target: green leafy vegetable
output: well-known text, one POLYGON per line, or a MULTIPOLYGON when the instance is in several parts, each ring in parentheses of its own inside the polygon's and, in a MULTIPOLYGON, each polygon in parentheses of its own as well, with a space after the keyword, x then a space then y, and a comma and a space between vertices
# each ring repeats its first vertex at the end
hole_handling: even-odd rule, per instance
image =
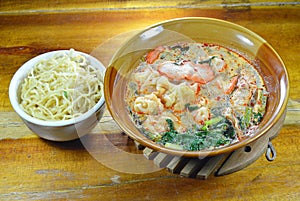
POLYGON ((169 130, 162 135, 160 142, 167 147, 175 149, 182 149, 192 151, 198 151, 206 148, 229 144, 231 140, 235 137, 234 129, 231 122, 225 118, 220 116, 212 119, 205 122, 205 126, 203 126, 200 130, 196 131, 192 131, 184 133, 180 133, 175 130, 173 122, 171 119, 166 119, 168 124, 169 130))
POLYGON ((257 105, 259 105, 258 110, 258 112, 263 113, 264 113, 265 109, 266 109, 268 94, 266 90, 264 89, 260 89, 262 88, 258 89, 257 96, 257 105))
POLYGON ((174 140, 174 139, 178 133, 174 128, 174 125, 172 120, 170 119, 166 119, 167 122, 169 127, 169 131, 165 132, 161 139, 161 142, 164 144, 168 142, 173 142, 174 140))
POLYGON ((240 125, 242 130, 244 130, 248 128, 250 126, 252 114, 252 108, 250 107, 246 107, 245 109, 245 113, 243 117, 241 118, 240 125))
POLYGON ((197 151, 203 148, 201 147, 204 147, 204 140, 197 138, 193 140, 190 144, 188 148, 188 150, 193 151, 197 151))
POLYGON ((206 124, 200 129, 203 130, 208 130, 208 127, 218 123, 219 122, 224 118, 221 117, 216 117, 214 118, 204 122, 206 124))
POLYGON ((225 139, 219 139, 216 143, 217 146, 228 144, 230 141, 231 140, 225 139))
POLYGON ((253 115, 253 121, 256 125, 261 122, 261 121, 263 117, 263 115, 259 112, 255 113, 253 115))
POLYGON ((68 94, 67 91, 63 91, 63 96, 64 94, 65 98, 68 98, 68 94))

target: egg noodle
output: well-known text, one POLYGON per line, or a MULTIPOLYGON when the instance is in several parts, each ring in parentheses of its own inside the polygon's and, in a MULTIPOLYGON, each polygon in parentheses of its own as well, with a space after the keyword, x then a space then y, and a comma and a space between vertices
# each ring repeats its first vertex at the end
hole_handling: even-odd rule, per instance
POLYGON ((102 95, 103 85, 103 76, 99 69, 93 67, 85 57, 77 53, 72 49, 68 52, 55 54, 54 56, 48 59, 39 61, 32 69, 22 84, 20 90, 20 104, 24 111, 33 117, 43 120, 54 120, 54 121, 71 119, 77 117, 91 109, 100 99, 102 95))

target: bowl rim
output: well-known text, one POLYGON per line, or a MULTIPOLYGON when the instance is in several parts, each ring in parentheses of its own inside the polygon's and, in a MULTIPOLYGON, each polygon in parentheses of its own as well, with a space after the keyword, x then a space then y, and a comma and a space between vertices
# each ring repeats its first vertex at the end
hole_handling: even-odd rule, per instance
MULTIPOLYGON (((104 92, 104 87, 103 87, 102 91, 102 95, 99 101, 89 110, 83 114, 78 117, 71 118, 73 119, 53 121, 54 120, 41 120, 31 116, 24 111, 20 106, 18 99, 17 91, 20 85, 27 75, 30 69, 39 61, 43 59, 49 58, 54 55, 60 53, 65 53, 70 52, 70 49, 66 50, 56 50, 44 53, 34 57, 27 61, 23 64, 19 68, 14 74, 10 82, 9 89, 9 96, 10 102, 12 106, 15 111, 22 119, 34 124, 42 126, 53 127, 59 127, 66 126, 81 122, 89 117, 96 112, 99 108, 103 107, 105 103, 104 92)), ((80 51, 74 50, 74 53, 79 54, 84 56, 92 63, 96 64, 95 68, 96 67, 101 70, 102 75, 104 81, 104 77, 106 70, 105 66, 98 60, 94 57, 86 53, 80 51)))
POLYGON ((119 127, 128 135, 133 139, 145 146, 157 151, 161 151, 168 154, 185 156, 189 157, 212 156, 233 151, 237 149, 245 146, 250 143, 255 141, 267 133, 280 119, 282 115, 285 115, 285 113, 288 101, 290 87, 289 81, 289 77, 288 72, 284 63, 282 59, 272 46, 263 38, 254 32, 240 25, 227 21, 215 18, 205 17, 183 17, 181 18, 176 18, 163 21, 154 24, 147 27, 136 33, 126 41, 123 43, 122 47, 117 50, 112 57, 107 68, 104 80, 104 86, 105 98, 107 105, 107 107, 111 115, 115 120, 119 127), (147 138, 141 138, 129 130, 131 132, 127 133, 128 129, 124 126, 118 122, 119 115, 115 114, 109 103, 111 99, 108 93, 109 89, 109 77, 112 71, 112 65, 115 61, 118 55, 122 54, 122 51, 126 48, 125 45, 133 42, 135 38, 139 36, 146 31, 159 26, 170 23, 175 23, 186 20, 193 21, 208 21, 216 23, 221 23, 225 25, 229 25, 233 28, 250 34, 257 39, 262 42, 261 46, 265 46, 271 50, 283 67, 284 75, 287 81, 285 84, 285 98, 281 97, 278 106, 275 108, 278 112, 276 116, 272 116, 272 121, 269 120, 263 130, 261 130, 256 134, 250 137, 236 143, 230 144, 232 145, 210 150, 190 151, 167 148, 156 143, 147 138))

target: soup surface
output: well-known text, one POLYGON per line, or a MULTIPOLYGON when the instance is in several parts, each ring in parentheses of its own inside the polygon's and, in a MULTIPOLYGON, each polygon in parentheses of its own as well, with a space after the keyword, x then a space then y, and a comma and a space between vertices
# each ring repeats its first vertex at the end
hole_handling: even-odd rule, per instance
POLYGON ((179 43, 168 46, 160 46, 149 52, 142 58, 138 66, 131 74, 126 89, 126 96, 125 100, 128 106, 128 111, 135 124, 143 133, 146 137, 169 148, 192 151, 215 149, 238 141, 248 136, 253 135, 264 115, 267 102, 267 92, 261 77, 253 64, 239 54, 224 47, 213 44, 191 43, 179 43))

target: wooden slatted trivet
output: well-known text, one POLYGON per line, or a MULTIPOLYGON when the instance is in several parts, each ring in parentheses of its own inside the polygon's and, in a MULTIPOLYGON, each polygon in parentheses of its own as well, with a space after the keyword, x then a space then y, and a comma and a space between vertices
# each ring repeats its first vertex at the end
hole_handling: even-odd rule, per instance
MULTIPOLYGON (((161 168, 165 168, 173 174, 177 174, 183 177, 194 178, 203 180, 208 179, 209 176, 220 176, 232 173, 240 170, 244 168, 252 163, 256 160, 264 153, 266 153, 267 149, 273 148, 272 147, 269 140, 273 139, 277 134, 278 130, 274 131, 272 134, 263 136, 257 140, 231 153, 214 156, 210 157, 206 157, 201 159, 197 158, 190 158, 179 156, 175 156, 155 151, 147 147, 142 147, 139 143, 135 142, 138 149, 142 150, 145 157, 149 160, 153 160, 155 165, 161 168)), ((274 155, 276 150, 272 149, 270 153, 274 155)), ((272 160, 272 156, 268 155, 269 160, 272 160)))

